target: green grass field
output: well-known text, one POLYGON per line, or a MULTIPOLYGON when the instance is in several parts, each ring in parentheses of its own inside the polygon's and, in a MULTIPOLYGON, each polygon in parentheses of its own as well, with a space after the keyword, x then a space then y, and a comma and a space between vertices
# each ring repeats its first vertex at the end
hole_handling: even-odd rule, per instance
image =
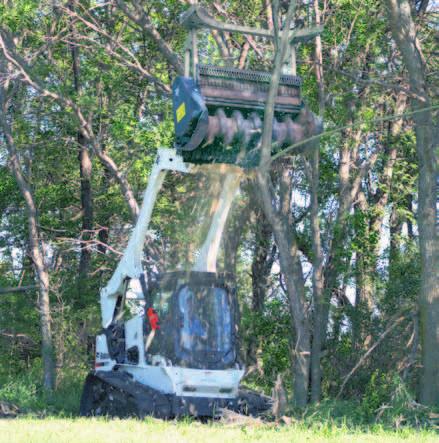
POLYGON ((344 426, 316 425, 310 428, 295 424, 278 426, 273 424, 253 425, 204 424, 197 422, 167 422, 151 419, 142 420, 70 419, 50 418, 40 419, 30 418, 0 419, 0 442, 5 443, 89 443, 110 442, 125 443, 158 442, 162 443, 173 442, 191 443, 248 442, 256 441, 277 443, 290 442, 304 442, 371 443, 375 442, 394 443, 398 442, 417 443, 439 443, 439 435, 433 431, 416 431, 412 430, 390 431, 375 427, 365 430, 358 428, 350 429, 344 426))

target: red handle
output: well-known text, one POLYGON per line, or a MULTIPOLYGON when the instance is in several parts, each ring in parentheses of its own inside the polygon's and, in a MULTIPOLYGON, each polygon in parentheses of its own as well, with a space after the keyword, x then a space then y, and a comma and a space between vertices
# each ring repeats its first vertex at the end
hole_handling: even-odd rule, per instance
POLYGON ((151 329, 154 330, 160 329, 159 322, 159 318, 156 312, 153 308, 148 308, 147 313, 148 318, 150 323, 151 329))

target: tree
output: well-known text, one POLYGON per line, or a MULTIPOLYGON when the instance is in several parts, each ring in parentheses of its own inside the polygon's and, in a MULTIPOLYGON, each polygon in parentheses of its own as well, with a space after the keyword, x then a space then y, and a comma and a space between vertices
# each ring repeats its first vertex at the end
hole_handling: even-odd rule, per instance
POLYGON ((438 153, 438 141, 434 134, 434 126, 424 59, 415 24, 410 3, 406 0, 387 0, 386 4, 392 35, 399 49, 408 74, 411 106, 416 112, 413 116, 415 126, 417 155, 419 163, 418 204, 418 211, 419 241, 421 257, 421 287, 419 297, 419 306, 421 321, 422 361, 423 365, 420 398, 423 403, 430 405, 439 405, 439 256, 439 244, 436 209, 437 201, 438 153))
MULTIPOLYGON (((258 367, 249 380, 268 391, 290 366, 293 374, 283 380, 299 406, 337 395, 342 385, 343 398, 373 395, 373 411, 390 398, 391 381, 400 375, 411 389, 418 381, 418 314, 414 311, 419 290, 419 236, 423 252, 423 291, 419 300, 425 372, 421 388, 426 390, 437 360, 434 334, 426 333, 435 325, 434 291, 427 295, 427 285, 437 286, 431 242, 431 220, 436 156, 421 146, 429 136, 425 100, 435 107, 437 48, 428 0, 412 2, 411 20, 422 39, 422 54, 407 25, 397 30, 410 49, 398 51, 399 44, 389 44, 389 20, 385 19, 386 10, 375 0, 286 2, 230 0, 226 5, 217 1, 198 2, 221 21, 269 29, 277 35, 275 41, 224 31, 198 32, 200 62, 274 72, 270 95, 276 94, 278 70, 287 58, 281 38, 289 17, 289 31, 318 22, 326 24, 322 37, 296 46, 297 73, 302 79, 301 94, 307 106, 297 119, 312 117, 310 109, 324 117, 326 132, 319 139, 320 145, 291 146, 285 151, 271 155, 272 100, 267 105, 261 165, 242 188, 244 194, 251 188, 248 209, 243 197, 229 217, 219 267, 236 275, 246 347, 252 357, 258 349, 258 367), (392 327, 391 323, 401 309, 410 313, 392 327), (415 143, 421 169, 418 200, 414 183, 419 179, 415 143), (377 379, 383 380, 381 394, 375 397, 377 379), (410 98, 415 118, 406 118, 410 98), (418 86, 409 85, 413 76, 418 86)), ((97 293, 112 273, 137 216, 139 192, 144 188, 158 146, 173 146, 173 128, 170 96, 172 79, 181 72, 186 31, 179 26, 178 15, 189 7, 190 1, 111 1, 90 3, 81 0, 35 1, 0 1, 0 59, 7 64, 0 76, 0 86, 6 86, 6 119, 23 176, 33 197, 38 240, 50 282, 51 330, 61 372, 68 361, 77 368, 89 336, 99 328, 97 293), (86 276, 87 285, 82 285, 80 275, 86 276)), ((197 179, 185 183, 175 174, 168 174, 150 226, 156 235, 147 244, 147 270, 152 278, 157 271, 192 260, 201 239, 199 224, 208 222, 207 207, 194 205, 201 188, 197 179), (173 242, 180 246, 177 255, 169 252, 173 242)), ((2 129, 0 160, 0 282, 3 287, 30 286, 38 277, 29 258, 29 222, 13 170, 2 129)), ((17 292, 0 297, 0 318, 8 334, 23 332, 40 341, 41 310, 17 292)), ((402 23, 407 23, 403 1, 394 1, 402 23)), ((0 377, 10 370, 0 365, 0 377)))
MULTIPOLYGON (((298 249, 293 227, 291 225, 289 200, 291 195, 291 181, 288 176, 288 168, 284 169, 280 183, 281 190, 280 197, 285 203, 278 211, 274 204, 273 187, 269 172, 271 161, 272 131, 274 114, 274 100, 277 93, 281 71, 287 52, 289 41, 289 29, 295 13, 296 2, 292 0, 289 5, 283 25, 283 32, 280 38, 275 33, 275 53, 274 66, 264 114, 264 126, 261 139, 261 156, 259 170, 257 174, 257 181, 260 191, 261 204, 271 228, 279 251, 280 267, 286 283, 289 300, 292 324, 295 331, 296 343, 291 345, 291 359, 294 363, 294 402, 299 407, 304 407, 308 401, 308 393, 310 354, 311 348, 309 322, 306 307, 303 272, 298 253, 298 249)), ((275 2, 273 18, 277 20, 279 3, 275 2)))
MULTIPOLYGON (((50 297, 50 284, 48 268, 46 264, 45 243, 40 233, 38 213, 34 193, 24 171, 14 139, 10 121, 13 120, 8 108, 20 108, 20 100, 24 100, 23 92, 19 95, 17 84, 6 81, 0 88, 0 126, 8 154, 8 161, 10 169, 16 181, 26 205, 28 226, 29 255, 32 261, 39 290, 39 306, 41 334, 41 352, 44 370, 43 385, 49 392, 55 388, 55 362, 51 326, 50 297)), ((4 60, 0 65, 0 72, 7 77, 9 76, 4 60)))
MULTIPOLYGON (((91 183, 92 175, 92 162, 86 140, 82 132, 78 130, 76 136, 78 147, 78 156, 80 173, 81 187, 82 224, 81 241, 85 243, 81 245, 81 255, 79 265, 79 293, 85 286, 84 284, 88 276, 91 256, 90 247, 88 243, 91 237, 91 233, 93 228, 93 207, 91 183)), ((78 34, 75 23, 71 23, 71 28, 72 42, 70 45, 73 82, 74 92, 79 99, 81 92, 80 63, 80 56, 78 34)), ((72 11, 75 9, 72 1, 66 6, 72 11)))

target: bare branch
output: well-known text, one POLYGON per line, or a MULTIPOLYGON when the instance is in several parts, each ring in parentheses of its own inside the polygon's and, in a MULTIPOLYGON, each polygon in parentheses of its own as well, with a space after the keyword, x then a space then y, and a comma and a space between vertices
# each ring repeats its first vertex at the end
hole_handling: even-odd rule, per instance
POLYGON ((407 317, 405 316, 398 316, 390 325, 380 336, 377 340, 359 360, 352 370, 348 374, 345 378, 336 397, 336 399, 340 398, 341 394, 342 394, 347 383, 360 366, 364 365, 363 364, 370 355, 379 345, 390 332, 400 323, 407 317))
POLYGON ((152 23, 149 17, 143 8, 141 2, 134 0, 132 2, 134 10, 130 8, 124 0, 116 0, 117 5, 121 10, 149 36, 157 45, 161 53, 166 59, 176 70, 179 75, 184 75, 184 66, 177 55, 159 33, 152 23))
MULTIPOLYGON (((74 11, 64 7, 63 10, 71 17, 81 22, 87 27, 103 37, 108 41, 108 44, 103 44, 90 37, 82 35, 78 37, 89 41, 95 45, 102 47, 110 55, 117 58, 121 62, 130 68, 140 73, 145 78, 158 86, 167 93, 170 93, 170 89, 168 85, 163 84, 160 80, 150 73, 140 62, 133 52, 126 46, 121 43, 119 39, 116 39, 105 31, 95 20, 88 20, 74 11), (119 48, 129 59, 125 58, 113 49, 113 46, 119 48)), ((94 18, 89 15, 92 19, 94 18)))
POLYGON ((9 287, 0 287, 0 295, 3 295, 17 293, 23 293, 31 291, 36 289, 39 287, 36 285, 25 285, 27 286, 9 287))
MULTIPOLYGON (((346 125, 335 128, 307 138, 296 143, 280 151, 276 154, 272 156, 269 160, 271 162, 289 153, 293 154, 300 150, 299 148, 308 143, 318 140, 323 137, 332 135, 341 132, 345 130, 354 128, 359 127, 365 123, 362 121, 358 121, 351 124, 346 125)), ((434 110, 439 109, 439 105, 434 105, 428 107, 417 109, 413 111, 407 112, 401 114, 397 114, 389 115, 375 119, 368 122, 370 124, 376 124, 388 121, 398 120, 402 118, 407 118, 419 113, 422 113, 429 110, 434 110)))
MULTIPOLYGON (((296 0, 291 0, 285 20, 282 35, 278 45, 276 37, 275 39, 275 47, 277 48, 274 61, 274 66, 266 103, 264 115, 264 122, 263 131, 261 139, 261 148, 260 167, 263 168, 269 167, 271 153, 274 110, 274 104, 279 84, 282 65, 285 58, 290 39, 289 30, 295 12, 296 0)), ((274 1, 274 5, 277 5, 278 1, 274 1)), ((276 22, 278 17, 274 15, 276 22)))
POLYGON ((64 107, 72 109, 79 122, 79 130, 89 143, 94 152, 101 162, 111 173, 118 182, 130 210, 132 219, 135 223, 139 212, 139 207, 131 187, 125 176, 120 170, 114 161, 106 152, 102 150, 93 130, 92 119, 92 114, 85 116, 81 108, 72 100, 47 88, 43 81, 33 72, 28 64, 20 55, 16 53, 14 43, 10 36, 4 29, 0 28, 0 47, 5 57, 20 73, 24 81, 43 96, 51 98, 56 101, 64 107))

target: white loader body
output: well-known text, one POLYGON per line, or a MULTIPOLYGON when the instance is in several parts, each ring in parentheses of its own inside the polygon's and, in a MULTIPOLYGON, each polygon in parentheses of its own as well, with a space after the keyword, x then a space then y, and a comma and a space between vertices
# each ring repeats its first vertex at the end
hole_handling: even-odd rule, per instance
MULTIPOLYGON (((170 360, 157 353, 146 358, 148 352, 147 348, 155 338, 144 334, 145 306, 146 302, 139 277, 144 273, 141 263, 144 242, 147 235, 153 208, 167 171, 177 171, 189 174, 206 166, 198 166, 184 163, 181 157, 173 149, 159 149, 156 160, 150 175, 139 216, 124 253, 113 275, 100 294, 103 328, 108 328, 115 319, 116 304, 122 295, 126 302, 134 301, 139 312, 124 323, 125 349, 135 348, 139 351, 137 364, 119 363, 110 357, 107 338, 105 334, 98 335, 96 339, 96 357, 95 370, 99 372, 122 371, 132 375, 134 380, 164 394, 171 394, 181 397, 198 397, 235 398, 238 394, 239 383, 244 374, 244 369, 238 365, 234 368, 216 370, 174 366, 170 360)), ((239 168, 227 166, 228 171, 210 228, 195 265, 194 271, 216 272, 216 261, 222 235, 232 201, 238 189, 241 172, 239 168)), ((156 331, 150 331, 151 336, 156 331)))

